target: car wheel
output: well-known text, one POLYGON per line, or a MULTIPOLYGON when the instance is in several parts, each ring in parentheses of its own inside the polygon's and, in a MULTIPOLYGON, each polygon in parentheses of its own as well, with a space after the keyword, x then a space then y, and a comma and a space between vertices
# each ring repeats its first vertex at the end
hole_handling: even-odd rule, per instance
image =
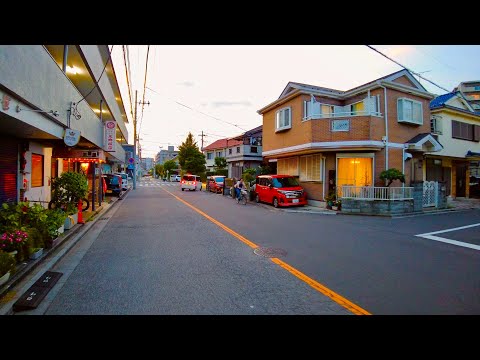
POLYGON ((278 206, 278 200, 279 199, 275 198, 273 200, 273 206, 276 208, 278 208, 279 204, 278 206))
POLYGON ((259 194, 256 194, 255 199, 256 203, 259 203, 260 201, 260 199, 259 194))

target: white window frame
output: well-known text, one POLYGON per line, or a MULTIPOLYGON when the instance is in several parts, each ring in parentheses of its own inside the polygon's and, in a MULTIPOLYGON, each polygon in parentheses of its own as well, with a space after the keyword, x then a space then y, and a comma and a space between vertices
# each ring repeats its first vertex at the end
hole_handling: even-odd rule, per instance
POLYGON ((407 98, 398 98, 397 101, 397 121, 400 123, 406 123, 418 125, 423 125, 423 106, 422 102, 407 98), (411 102, 412 104, 412 119, 406 119, 404 115, 405 115, 405 102, 411 102), (419 104, 420 106, 420 121, 416 120, 413 118, 414 112, 413 104, 419 104), (402 110, 400 113, 400 106, 402 106, 402 110), (400 114, 402 114, 402 118, 400 118, 400 114))
POLYGON ((291 128, 292 126, 292 111, 291 107, 286 107, 277 111, 275 115, 275 128, 276 132, 287 130, 291 128), (288 125, 286 125, 287 119, 285 119, 285 115, 286 110, 290 110, 288 112, 289 115, 288 120, 288 125))
POLYGON ((350 131, 350 119, 339 119, 337 120, 332 120, 331 123, 331 132, 346 132, 350 131), (343 124, 341 123, 345 124, 346 122, 348 128, 344 129, 335 128, 334 124, 343 124))
POLYGON ((431 133, 436 134, 442 135, 442 124, 440 119, 438 118, 432 117, 431 120, 431 133))
POLYGON ((316 181, 320 182, 323 178, 323 158, 321 153, 317 154, 303 156, 300 156, 299 163, 299 181, 316 181), (313 175, 315 172, 313 168, 315 162, 314 159, 317 158, 319 168, 318 169, 318 177, 314 177, 313 175), (306 174, 301 171, 303 162, 305 163, 306 174), (309 164, 310 168, 306 168, 309 164))

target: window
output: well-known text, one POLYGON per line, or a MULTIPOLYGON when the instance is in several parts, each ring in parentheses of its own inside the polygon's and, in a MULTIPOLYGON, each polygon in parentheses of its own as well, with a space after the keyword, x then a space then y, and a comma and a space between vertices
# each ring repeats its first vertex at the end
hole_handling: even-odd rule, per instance
POLYGON ((364 113, 364 102, 362 101, 350 105, 350 111, 352 115, 360 115, 360 114, 364 113))
POLYGON ((277 164, 277 174, 298 176, 298 157, 290 157, 292 158, 278 159, 277 164))
POLYGON ((229 148, 228 151, 229 155, 233 154, 232 153, 232 148, 229 148))
POLYGON ((322 117, 331 117, 333 115, 334 111, 334 106, 330 105, 326 105, 322 104, 321 107, 321 111, 322 117))
POLYGON ((397 102, 397 116, 398 122, 404 122, 413 124, 422 125, 423 123, 423 112, 422 103, 412 100, 404 98, 400 98, 397 102))
POLYGON ((442 134, 442 126, 441 128, 442 123, 441 123, 440 119, 436 118, 432 118, 431 121, 431 133, 434 134, 442 134))
POLYGON ((291 108, 289 107, 280 110, 276 112, 276 131, 286 130, 291 128, 291 108))
POLYGON ((240 153, 240 147, 237 147, 236 150, 237 154, 240 153))
POLYGON ((31 178, 31 187, 40 187, 44 185, 44 156, 42 155, 36 154, 32 154, 31 178))
POLYGON ((223 157, 222 154, 222 152, 217 152, 217 157, 223 157))
POLYGON ((258 151, 257 152, 257 147, 255 146, 251 146, 250 148, 250 152, 253 153, 257 153, 258 151))
POLYGON ((452 138, 454 138, 471 141, 476 141, 476 142, 480 141, 480 126, 452 120, 452 138))
POLYGON ((213 158, 213 154, 214 153, 210 152, 208 153, 207 154, 207 160, 212 160, 213 158))
POLYGON ((332 120, 331 123, 331 130, 332 132, 345 131, 349 131, 349 124, 350 120, 346 119, 348 120, 332 120))
POLYGON ((314 119, 327 117, 331 117, 334 112, 334 107, 333 105, 321 104, 320 102, 304 101, 304 115, 303 119, 308 120, 314 118, 314 119))
POLYGON ((321 181, 321 165, 322 163, 321 154, 312 155, 304 156, 300 157, 300 173, 299 175, 300 181, 321 181))

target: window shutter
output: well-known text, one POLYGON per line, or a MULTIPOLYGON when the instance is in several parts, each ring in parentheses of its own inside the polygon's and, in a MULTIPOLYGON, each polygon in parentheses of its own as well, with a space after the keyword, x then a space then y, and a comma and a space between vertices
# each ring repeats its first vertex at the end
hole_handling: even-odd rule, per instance
POLYGON ((397 104, 397 119, 400 120, 404 120, 403 110, 403 106, 404 100, 402 99, 398 99, 397 104))
POLYGON ((442 121, 438 119, 435 119, 435 128, 437 133, 439 134, 443 134, 442 123, 442 121))
POLYGON ((308 118, 312 114, 311 109, 311 102, 309 101, 304 101, 304 119, 308 118))
POLYGON ((307 170, 306 165, 306 157, 302 157, 299 159, 300 163, 300 181, 304 181, 307 180, 307 176, 306 171, 307 170))
POLYGON ((276 114, 276 127, 277 129, 281 127, 280 120, 280 111, 277 111, 276 114))
POLYGON ((421 125, 423 124, 423 122, 422 105, 419 103, 413 103, 412 101, 413 109, 412 120, 416 123, 417 123, 421 125))
POLYGON ((452 119, 452 137, 456 138, 460 137, 460 133, 459 124, 457 121, 453 121, 452 119))
POLYGON ((479 142, 480 140, 480 126, 478 125, 474 125, 474 136, 473 140, 479 142))

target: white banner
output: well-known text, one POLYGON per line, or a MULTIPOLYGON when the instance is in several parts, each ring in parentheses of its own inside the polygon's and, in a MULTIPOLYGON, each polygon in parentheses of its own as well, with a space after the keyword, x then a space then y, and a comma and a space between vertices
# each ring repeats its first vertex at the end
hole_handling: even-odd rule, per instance
POLYGON ((109 120, 105 122, 105 128, 104 134, 105 132, 104 145, 104 150, 110 152, 114 152, 115 150, 116 138, 116 121, 110 120, 109 120))

